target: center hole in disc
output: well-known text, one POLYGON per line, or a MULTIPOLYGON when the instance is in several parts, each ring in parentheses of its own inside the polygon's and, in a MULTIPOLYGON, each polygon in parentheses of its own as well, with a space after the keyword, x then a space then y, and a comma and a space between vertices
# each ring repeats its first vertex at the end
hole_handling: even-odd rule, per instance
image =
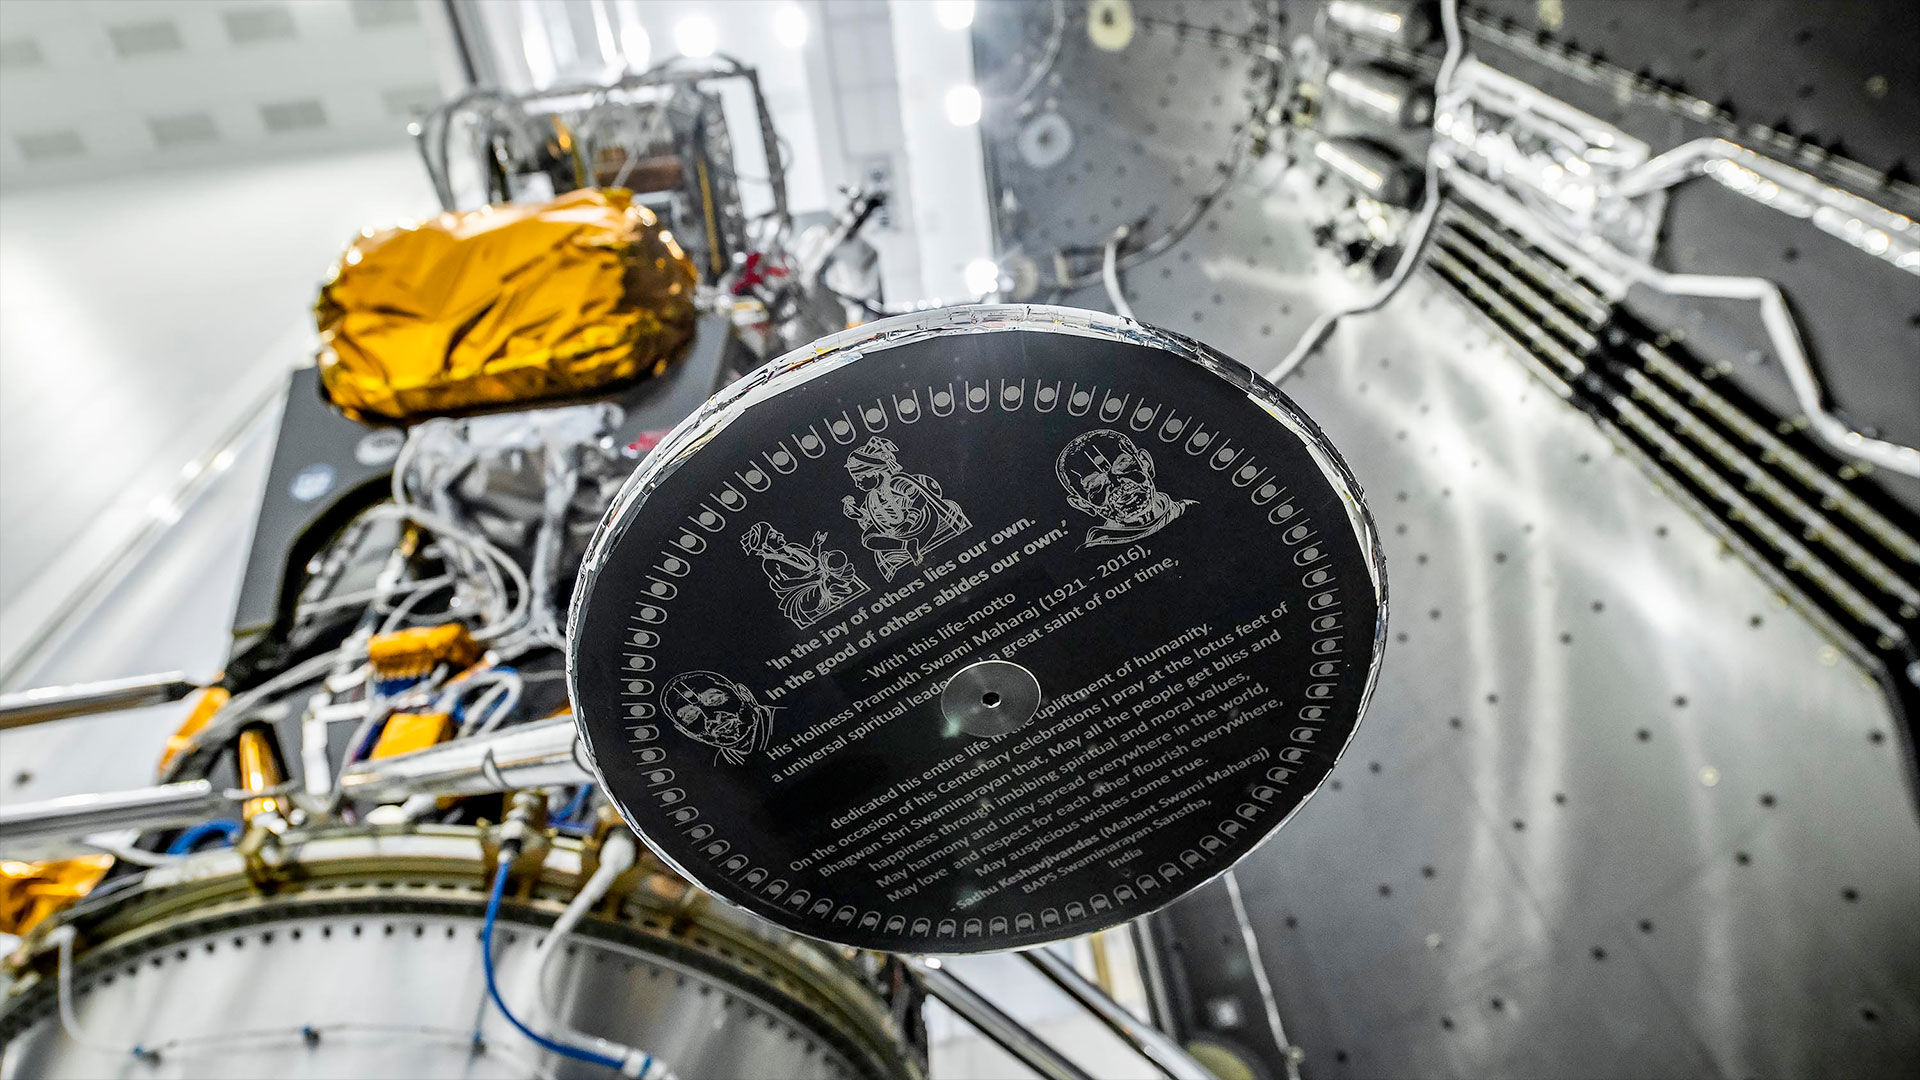
POLYGON ((945 723, 942 729, 944 737, 968 736, 994 738, 1019 730, 1034 719, 1043 697, 1037 678, 1027 669, 1011 661, 987 660, 970 664, 953 673, 942 687, 940 694, 940 710, 945 723))

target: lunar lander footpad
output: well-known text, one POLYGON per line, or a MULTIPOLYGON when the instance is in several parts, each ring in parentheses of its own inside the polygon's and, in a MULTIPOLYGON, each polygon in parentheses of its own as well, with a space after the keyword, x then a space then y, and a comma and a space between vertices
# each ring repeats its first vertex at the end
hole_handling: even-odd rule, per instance
POLYGON ((1244 368, 1185 338, 1083 310, 980 306, 882 321, 825 340, 736 383, 678 429, 641 466, 617 499, 586 558, 571 617, 569 668, 576 715, 594 767, 626 819, 675 869, 720 897, 800 934, 853 946, 907 952, 968 952, 1021 947, 1096 931, 1157 909, 1221 873, 1277 829, 1326 776, 1353 733, 1375 680, 1386 618, 1384 569, 1359 489, 1333 447, 1287 398, 1244 368))

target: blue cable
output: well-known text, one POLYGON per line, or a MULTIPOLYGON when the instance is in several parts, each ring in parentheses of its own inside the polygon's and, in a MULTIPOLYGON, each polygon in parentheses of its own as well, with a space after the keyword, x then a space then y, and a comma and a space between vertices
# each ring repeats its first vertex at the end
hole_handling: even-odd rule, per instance
POLYGON ((572 799, 560 812, 555 820, 559 824, 572 823, 583 810, 593 788, 593 784, 583 784, 578 789, 572 799))
MULTIPOLYGON (((458 693, 458 686, 477 674, 500 672, 518 674, 517 669, 510 665, 494 665, 481 672, 471 673, 455 679, 443 690, 439 700, 444 701, 446 696, 458 693)), ((450 713, 450 717, 456 729, 463 727, 467 702, 463 695, 456 700, 450 713)))
MULTIPOLYGON (((509 860, 503 859, 495 877, 486 909, 481 938, 483 969, 488 993, 494 1005, 513 1027, 530 1040, 548 1051, 572 1059, 600 1065, 619 1072, 624 1064, 621 1059, 553 1040, 530 1029, 515 1016, 504 1001, 497 987, 492 948, 493 932, 508 876, 509 860)), ((475 1037, 477 1043, 479 1034, 476 1028, 475 1037)))
POLYGON ((219 836, 230 847, 237 843, 244 830, 242 823, 236 820, 221 818, 200 823, 182 831, 168 847, 165 854, 172 855, 190 854, 203 842, 212 837, 219 836))
POLYGON ((359 746, 347 746, 346 764, 353 764, 366 758, 377 745, 391 716, 380 719, 368 732, 365 738, 359 746))
MULTIPOLYGON (((354 764, 370 755, 384 730, 388 717, 382 717, 378 724, 369 730, 363 742, 357 746, 349 745, 346 749, 345 764, 354 764)), ((380 699, 392 697, 422 682, 423 677, 415 676, 390 681, 376 681, 373 695, 368 701, 369 708, 380 699)))

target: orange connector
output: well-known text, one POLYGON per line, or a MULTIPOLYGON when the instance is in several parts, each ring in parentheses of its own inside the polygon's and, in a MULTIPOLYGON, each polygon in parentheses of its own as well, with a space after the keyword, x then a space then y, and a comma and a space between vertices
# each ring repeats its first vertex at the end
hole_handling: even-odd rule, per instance
POLYGON ((437 665, 444 663, 456 669, 466 668, 481 657, 483 650, 463 624, 449 623, 435 626, 411 628, 374 636, 368 644, 369 659, 378 679, 384 681, 423 677, 431 673, 437 665))
POLYGON ((448 713, 428 713, 394 713, 387 720, 381 735, 370 755, 374 759, 390 757, 425 749, 448 739, 452 736, 455 727, 448 713))

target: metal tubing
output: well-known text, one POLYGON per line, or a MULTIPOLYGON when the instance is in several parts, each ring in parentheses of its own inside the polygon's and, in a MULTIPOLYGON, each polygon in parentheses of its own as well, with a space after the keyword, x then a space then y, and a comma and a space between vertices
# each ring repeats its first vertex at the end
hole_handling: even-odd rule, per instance
POLYGON ((1275 996, 1259 945, 1258 937, 1251 923, 1235 871, 1231 868, 1224 874, 1223 879, 1252 973, 1259 991, 1270 1032, 1283 1059, 1289 1080, 1301 1080, 1295 1050, 1284 1030, 1275 996))
POLYGON ((1036 1034, 1005 1013, 945 968, 937 958, 903 957, 904 961, 914 970, 929 993, 953 1010, 974 1027, 1047 1080, 1093 1080, 1089 1075, 1036 1034))
MULTIPOLYGON (((1305 330, 1286 356, 1266 374, 1269 381, 1278 385, 1315 351, 1343 318, 1377 311, 1391 299, 1410 275, 1426 247, 1441 200, 1439 139, 1429 145, 1424 171, 1424 203, 1402 236, 1402 252, 1391 274, 1368 297, 1341 308, 1324 312, 1305 330)), ((1458 0, 1440 0, 1440 11, 1447 47, 1433 90, 1436 102, 1446 96, 1464 54, 1464 40, 1458 27, 1458 0)))
POLYGON ((78 716, 116 711, 177 701, 198 689, 199 685, 180 671, 118 679, 42 687, 0 696, 0 730, 8 730, 78 716))
POLYGON ((1752 301, 1759 306, 1762 324, 1795 398, 1814 433, 1842 454, 1909 476, 1920 477, 1920 448, 1873 437, 1853 429, 1828 408, 1825 388, 1808 357, 1795 320, 1779 287, 1768 278, 1670 273, 1641 262, 1597 240, 1582 248, 1610 272, 1668 295, 1752 301))
POLYGON ((1417 47, 1429 39, 1432 31, 1431 23, 1420 6, 1408 0, 1333 0, 1325 9, 1326 19, 1350 33, 1385 40, 1405 48, 1417 47))
POLYGON ((1329 95, 1376 121, 1398 128, 1422 127, 1431 123, 1433 105, 1428 91, 1422 87, 1418 88, 1405 76, 1362 63, 1334 67, 1326 76, 1325 87, 1329 95))
POLYGON ((1172 1080, 1214 1080, 1214 1076, 1171 1037, 1157 1028, 1138 1019, 1085 977, 1066 960, 1044 947, 1023 951, 1021 956, 1069 996, 1094 1015, 1172 1080))
POLYGON ((1409 165, 1391 153, 1363 139, 1338 137, 1314 139, 1312 148, 1313 156, 1363 195, 1399 207, 1406 207, 1410 201, 1409 165))
POLYGON ((0 806, 0 842, 70 838, 127 828, 148 829, 194 823, 232 811, 236 801, 204 779, 124 791, 81 794, 30 803, 0 806))
POLYGON ((1165 1030, 1171 1030, 1178 1022, 1159 949, 1156 944, 1150 918, 1137 918, 1129 924, 1131 944, 1138 959, 1140 973, 1146 989, 1149 1014, 1155 1025, 1165 1030))
POLYGON ((576 730, 572 717, 559 717, 487 735, 461 739, 420 751, 361 763, 341 775, 339 789, 347 799, 395 803, 413 795, 449 796, 482 794, 525 788, 582 784, 595 779, 575 756, 576 730))
POLYGON ((1696 176, 1707 176, 1738 194, 1787 214, 1809 220, 1824 231, 1911 274, 1920 275, 1920 223, 1798 169, 1724 139, 1702 137, 1655 157, 1601 188, 1602 197, 1616 195, 1631 198, 1673 187, 1696 176))

